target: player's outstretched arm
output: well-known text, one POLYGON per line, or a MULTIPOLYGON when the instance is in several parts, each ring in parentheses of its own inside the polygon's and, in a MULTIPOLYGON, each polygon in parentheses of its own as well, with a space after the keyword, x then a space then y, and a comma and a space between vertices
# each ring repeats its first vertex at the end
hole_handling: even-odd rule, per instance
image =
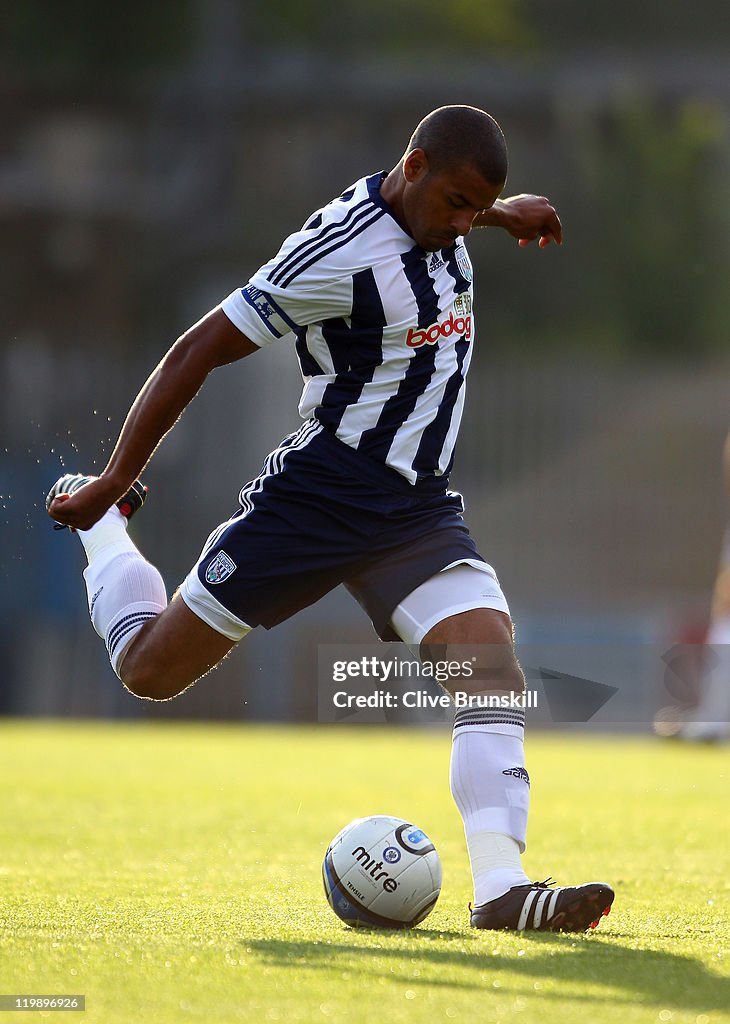
POLYGON ((195 396, 211 370, 242 358, 259 349, 238 330, 220 309, 215 309, 191 328, 175 342, 141 389, 128 414, 109 462, 99 477, 70 496, 60 496, 53 501, 49 509, 50 516, 64 525, 80 529, 89 529, 125 493, 140 475, 157 446, 195 396))
POLYGON ((561 246, 563 240, 562 227, 558 214, 546 197, 526 194, 521 194, 507 199, 498 199, 492 207, 479 213, 473 223, 473 227, 501 227, 518 240, 521 246, 528 245, 533 239, 539 239, 539 248, 544 248, 552 241, 561 246))

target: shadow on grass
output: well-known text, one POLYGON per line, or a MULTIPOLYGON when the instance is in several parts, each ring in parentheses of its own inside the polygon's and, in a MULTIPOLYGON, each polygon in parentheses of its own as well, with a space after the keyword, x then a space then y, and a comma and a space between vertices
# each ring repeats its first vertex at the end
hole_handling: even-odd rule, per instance
MULTIPOLYGON (((248 940, 246 945, 269 965, 316 971, 352 970, 352 958, 357 956, 360 974, 382 977, 384 960, 389 961, 389 977, 407 983, 410 988, 438 986, 491 991, 493 981, 500 980, 498 991, 502 996, 511 994, 510 980, 501 980, 500 975, 516 975, 532 987, 537 980, 556 983, 551 990, 540 989, 540 999, 585 1000, 585 993, 563 989, 559 982, 604 986, 605 994, 591 992, 590 1001, 637 1003, 701 1012, 726 1008, 730 1003, 730 980, 711 974, 699 960, 665 951, 641 950, 618 946, 594 936, 559 934, 531 934, 523 936, 524 955, 496 950, 483 942, 484 935, 419 929, 417 934, 430 940, 416 948, 410 942, 407 948, 382 943, 376 948, 353 944, 318 943, 277 940, 248 940), (463 980, 413 977, 414 956, 433 967, 459 967, 470 973, 463 980), (474 952, 440 947, 436 938, 474 944, 474 952)), ((497 932, 489 933, 493 944, 508 935, 497 932)), ((525 987, 513 986, 515 996, 525 996, 525 987)), ((373 932, 365 934, 392 937, 391 933, 373 932)))

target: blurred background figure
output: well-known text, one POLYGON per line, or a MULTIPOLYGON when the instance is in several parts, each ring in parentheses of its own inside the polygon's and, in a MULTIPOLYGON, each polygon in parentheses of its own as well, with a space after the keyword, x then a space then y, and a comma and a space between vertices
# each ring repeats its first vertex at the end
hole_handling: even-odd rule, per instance
MULTIPOLYGON (((712 600, 710 622, 706 638, 706 649, 700 679, 699 702, 691 717, 681 729, 679 734, 682 739, 694 741, 716 741, 730 739, 730 522, 726 528, 712 600)), ((728 512, 730 519, 730 432, 724 445, 723 466, 728 512)))

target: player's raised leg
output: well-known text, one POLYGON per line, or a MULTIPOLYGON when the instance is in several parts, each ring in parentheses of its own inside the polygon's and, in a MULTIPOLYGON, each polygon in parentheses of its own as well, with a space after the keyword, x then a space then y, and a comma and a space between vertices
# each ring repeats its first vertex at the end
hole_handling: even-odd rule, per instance
POLYGON ((468 565, 458 565, 441 572, 418 588, 399 605, 390 621, 407 644, 421 644, 422 657, 463 663, 477 656, 471 679, 457 678, 445 685, 452 691, 468 692, 471 700, 455 714, 451 766, 451 791, 463 820, 474 885, 474 903, 470 921, 473 927, 579 931, 596 925, 612 904, 614 893, 606 883, 591 883, 580 887, 552 888, 545 883, 531 883, 520 863, 526 844, 530 783, 524 760, 525 708, 511 698, 522 696, 525 680, 514 652, 512 621, 496 577, 468 565))
MULTIPOLYGON (((95 629, 105 641, 113 669, 130 691, 138 696, 158 700, 168 699, 178 694, 225 657, 236 642, 204 623, 176 595, 168 607, 165 585, 158 570, 144 558, 127 534, 127 522, 143 505, 147 489, 137 481, 130 491, 90 529, 77 531, 89 563, 84 572, 90 616, 95 629)), ((46 503, 49 507, 54 499, 75 493, 93 478, 71 473, 59 479, 48 494, 46 503)))
POLYGON ((216 631, 190 610, 177 593, 166 609, 142 628, 131 643, 119 669, 119 675, 127 689, 138 696, 154 700, 165 700, 176 696, 218 664, 230 651, 237 642, 216 631))

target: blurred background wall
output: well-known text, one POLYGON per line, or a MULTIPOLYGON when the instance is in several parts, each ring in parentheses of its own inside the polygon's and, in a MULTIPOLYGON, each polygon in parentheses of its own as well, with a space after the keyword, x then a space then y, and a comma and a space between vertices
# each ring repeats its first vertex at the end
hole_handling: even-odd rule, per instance
MULTIPOLYGON (((438 104, 464 102, 486 107, 502 123, 510 148, 509 195, 528 190, 549 195, 565 223, 564 249, 524 250, 498 232, 477 233, 469 245, 476 271, 478 340, 453 484, 466 495, 468 521, 483 553, 497 568, 522 635, 623 637, 639 643, 688 636, 706 617, 725 515, 720 472, 721 449, 728 426, 730 203, 728 199, 730 54, 726 6, 721 2, 588 5, 577 0, 389 0, 388 4, 289 0, 134 0, 107 10, 80 0, 57 5, 30 0, 3 11, 0 44, 0 209, 2 402, 0 406, 0 712, 19 714, 311 718, 318 642, 371 641, 374 634, 349 596, 339 591, 269 635, 260 629, 210 678, 164 708, 137 701, 122 691, 85 614, 80 544, 52 530, 43 510, 43 494, 62 470, 100 470, 136 391, 174 338, 249 276, 310 213, 360 175, 395 165, 417 120, 438 104)), ((187 572, 210 529, 234 510, 236 492, 282 435, 297 426, 298 371, 291 346, 285 343, 214 375, 146 472, 152 501, 132 527, 136 540, 174 588, 187 572)))

